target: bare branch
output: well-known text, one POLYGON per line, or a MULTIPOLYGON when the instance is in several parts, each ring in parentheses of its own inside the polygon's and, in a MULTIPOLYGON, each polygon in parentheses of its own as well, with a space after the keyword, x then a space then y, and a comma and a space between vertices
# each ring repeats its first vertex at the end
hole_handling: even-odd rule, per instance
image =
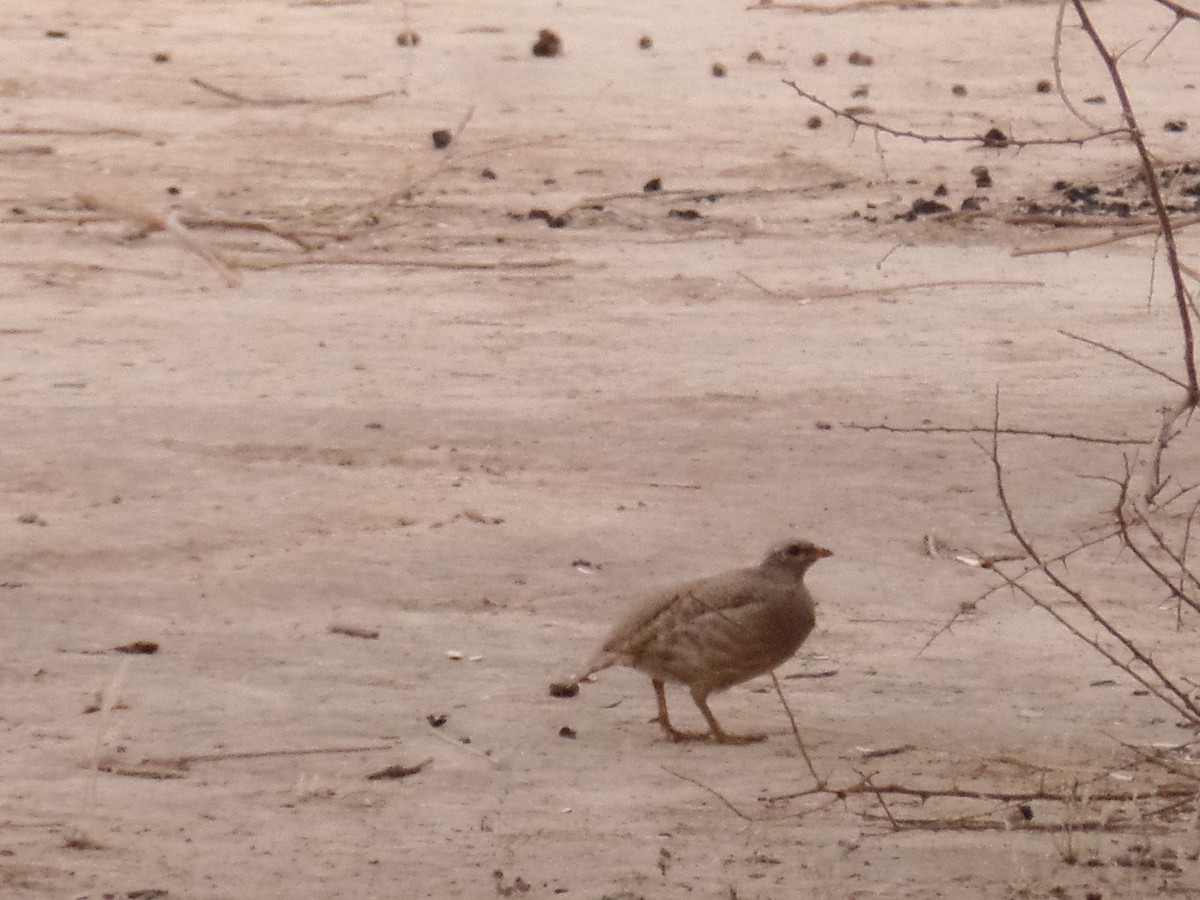
POLYGON ((846 119, 857 126, 867 128, 877 134, 882 133, 896 137, 916 140, 925 143, 968 143, 979 147, 1000 148, 1057 145, 1082 145, 1090 141, 1126 133, 1126 128, 1098 131, 1090 135, 1073 138, 1041 138, 1020 140, 1007 136, 995 129, 983 135, 935 135, 896 128, 867 120, 855 113, 845 110, 840 110, 818 96, 804 90, 791 80, 784 79, 783 83, 789 86, 801 97, 821 107, 836 117, 846 119))
POLYGON ((1184 345, 1183 350, 1185 371, 1187 375, 1188 406, 1193 407, 1200 403, 1200 380, 1198 380, 1193 329, 1189 311, 1192 307, 1183 280, 1175 235, 1151 156, 1147 147, 1115 58, 1109 51, 1094 26, 1082 0, 1070 0, 1083 29, 1089 37, 1107 69, 1120 102, 1129 135, 1141 161, 1143 173, 1156 212, 1159 218, 1173 282, 1184 345))
POLYGON ((1139 645, 1118 628, 1078 590, 1063 580, 1033 546, 1019 525, 1007 496, 1003 466, 999 455, 1000 415, 999 389, 997 389, 994 407, 994 423, 991 452, 997 492, 1010 532, 1042 572, 1058 590, 1070 598, 1107 634, 1118 642, 1132 656, 1132 663, 1121 659, 1094 637, 1086 635, 1057 609, 1021 583, 1005 574, 998 566, 991 569, 1041 609, 1048 613, 1075 637, 1092 648, 1112 664, 1133 678, 1154 696, 1194 723, 1200 724, 1200 708, 1187 691, 1175 683, 1139 645), (1134 667, 1134 662, 1153 674, 1153 680, 1134 667))
MULTIPOLYGON (((1112 438, 1083 435, 1071 432, 1060 432, 1030 429, 1012 428, 1004 428, 999 432, 1008 435, 1038 437, 1119 446, 1152 444, 1148 439, 1112 438)), ((971 426, 960 427, 950 426, 913 426, 909 427, 891 426, 885 423, 867 425, 849 422, 842 423, 842 427, 864 431, 873 431, 878 430, 893 433, 934 433, 957 434, 990 434, 994 431, 991 427, 971 426)))
POLYGON ((1059 333, 1069 338, 1113 354, 1161 377, 1186 390, 1187 386, 1184 382, 1143 361, 1136 358, 1125 352, 1099 341, 1078 335, 1060 328, 1059 333))
POLYGON ((1193 10, 1174 0, 1152 0, 1173 12, 1178 20, 1185 19, 1185 18, 1200 21, 1200 12, 1193 10))
POLYGON ((796 744, 818 788, 822 788, 826 786, 826 781, 817 772, 803 741, 793 712, 783 693, 777 676, 773 670, 771 676, 774 688, 788 717, 796 744))

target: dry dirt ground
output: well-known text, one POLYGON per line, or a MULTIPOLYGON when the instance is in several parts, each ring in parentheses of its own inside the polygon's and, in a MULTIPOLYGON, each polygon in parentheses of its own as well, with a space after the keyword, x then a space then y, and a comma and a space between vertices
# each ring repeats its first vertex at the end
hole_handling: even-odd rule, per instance
MULTIPOLYGON (((1015 150, 878 138, 801 99, 784 81, 905 128, 940 134, 1085 135, 1089 130, 1035 82, 1050 77, 1054 4, 1027 2, 821 14, 705 0, 342 2, 252 0, 13 1, 0 22, 0 382, 4 407, 0 518, 0 896, 26 898, 527 897, 880 898, 1200 896, 1199 833, 1186 819, 1147 820, 1123 832, 1055 834, 1031 826, 1127 811, 1088 796, 1158 783, 1123 747, 1185 742, 1175 716, 1018 597, 996 592, 919 654, 948 618, 997 582, 955 554, 1012 552, 987 457, 968 435, 862 431, 850 425, 987 425, 998 384, 1006 423, 1141 440, 1177 392, 1166 380, 1060 335, 1070 329, 1178 372, 1178 321, 1150 237, 1065 255, 1012 255, 1013 249, 1095 238, 997 218, 899 219, 919 199, 1018 213, 1021 197, 1054 202, 1054 183, 1121 185, 1134 169, 1131 150, 1116 139, 1015 150), (771 684, 762 678, 713 699, 727 728, 770 732, 758 746, 669 745, 658 735, 648 680, 631 670, 609 670, 572 700, 550 699, 546 685, 584 659, 628 600, 666 583, 748 563, 783 535, 810 536, 836 551, 809 574, 822 616, 812 639, 779 673, 818 770, 836 786, 859 780, 1013 791, 1084 784, 1079 804, 1032 803, 1030 826, 895 830, 873 798, 766 800, 813 786, 771 684), (171 210, 234 269, 224 273, 156 223, 171 210), (562 35, 562 56, 536 59, 529 49, 541 27, 562 35), (367 781, 372 771, 430 760, 417 774, 367 781), (153 656, 114 652, 134 640, 158 643, 153 656)), ((1079 475, 1118 473, 1124 446, 1008 436, 1003 445, 1015 506, 1043 547, 1062 550, 1107 522, 1112 486, 1079 475)), ((1172 17, 1153 3, 1088 4, 1126 55, 1126 71, 1155 150, 1167 161, 1196 155, 1196 132, 1162 128, 1196 113, 1194 26, 1186 23, 1147 59, 1172 17)), ((1161 597, 1110 546, 1079 558, 1073 576, 1179 673, 1199 679, 1192 628, 1177 633, 1161 597)), ((1077 104, 1104 126, 1119 120, 1111 86, 1077 30, 1064 46, 1065 76, 1077 104)), ((979 813, 983 827, 1024 820, 1009 803, 950 806, 891 798, 896 819, 979 813)), ((685 694, 671 694, 681 725, 699 722, 685 694)), ((1171 459, 1183 468, 1198 462, 1185 436, 1171 459)))

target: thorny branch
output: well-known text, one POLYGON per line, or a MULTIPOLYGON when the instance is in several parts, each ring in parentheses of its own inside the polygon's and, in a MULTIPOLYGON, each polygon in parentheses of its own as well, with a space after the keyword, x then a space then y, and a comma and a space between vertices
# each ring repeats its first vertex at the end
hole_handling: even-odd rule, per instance
POLYGON ((1163 670, 1142 647, 1118 627, 1076 588, 1065 581, 1038 552, 1018 522, 1007 495, 1004 473, 999 451, 1000 419, 1000 397, 998 389, 995 396, 991 456, 997 494, 1010 532, 1044 575, 1060 592, 1066 595, 1129 654, 1129 660, 1120 657, 1097 637, 1089 636, 1059 610, 1023 583, 1009 576, 995 565, 989 568, 1038 607, 1049 614, 1072 635, 1092 648, 1113 665, 1125 672, 1153 695, 1191 722, 1200 725, 1200 706, 1174 678, 1163 670))
MULTIPOLYGON (((1173 376, 1127 353, 1100 341, 1072 333, 1063 329, 1059 329, 1059 333, 1069 338, 1113 354, 1157 375, 1186 390, 1188 386, 1173 376)), ((1141 441, 1138 443, 1150 443, 1147 441, 1141 441)))
POLYGON ((802 89, 796 82, 784 78, 783 83, 789 86, 801 97, 824 109, 836 117, 846 119, 857 126, 869 129, 876 134, 883 133, 894 137, 911 139, 926 143, 964 143, 993 148, 1019 148, 1035 146, 1073 145, 1080 146, 1094 140, 1126 133, 1124 128, 1098 131, 1089 135, 1071 138, 1048 138, 1018 139, 1010 137, 995 129, 983 135, 951 135, 931 134, 896 128, 881 123, 868 120, 853 112, 837 108, 818 96, 802 89))

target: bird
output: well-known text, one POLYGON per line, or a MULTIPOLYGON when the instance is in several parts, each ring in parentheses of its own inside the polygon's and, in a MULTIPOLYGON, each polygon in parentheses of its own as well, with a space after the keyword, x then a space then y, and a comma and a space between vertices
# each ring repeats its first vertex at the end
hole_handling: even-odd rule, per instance
POLYGON ((580 682, 599 671, 617 665, 630 667, 650 676, 657 703, 657 722, 666 738, 672 741, 708 740, 736 744, 765 740, 765 734, 734 734, 724 730, 708 706, 709 695, 773 670, 795 654, 816 625, 815 603, 804 583, 804 575, 815 561, 832 556, 832 551, 806 540, 786 540, 772 547, 759 565, 700 578, 648 596, 635 606, 615 625, 581 673, 550 687, 552 696, 574 696, 580 682), (669 719, 665 688, 667 681, 685 684, 709 728, 705 733, 677 730, 669 719))

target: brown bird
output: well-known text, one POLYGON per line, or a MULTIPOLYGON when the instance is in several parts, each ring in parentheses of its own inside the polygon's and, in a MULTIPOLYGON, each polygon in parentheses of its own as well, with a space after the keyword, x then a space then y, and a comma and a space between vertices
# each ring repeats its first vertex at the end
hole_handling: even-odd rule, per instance
POLYGON ((650 676, 657 700, 657 721, 666 736, 674 741, 712 738, 721 743, 743 743, 765 739, 763 734, 734 735, 723 730, 706 703, 709 695, 775 669, 793 655, 815 627, 815 605, 802 579, 813 562, 832 555, 831 551, 803 540, 790 540, 775 546, 758 566, 740 569, 692 581, 649 597, 632 609, 612 630, 583 672, 568 683, 550 686, 554 696, 573 696, 579 682, 596 672, 618 664, 634 668, 650 676), (673 727, 669 719, 665 691, 666 681, 685 683, 709 727, 709 732, 682 732, 673 727))

